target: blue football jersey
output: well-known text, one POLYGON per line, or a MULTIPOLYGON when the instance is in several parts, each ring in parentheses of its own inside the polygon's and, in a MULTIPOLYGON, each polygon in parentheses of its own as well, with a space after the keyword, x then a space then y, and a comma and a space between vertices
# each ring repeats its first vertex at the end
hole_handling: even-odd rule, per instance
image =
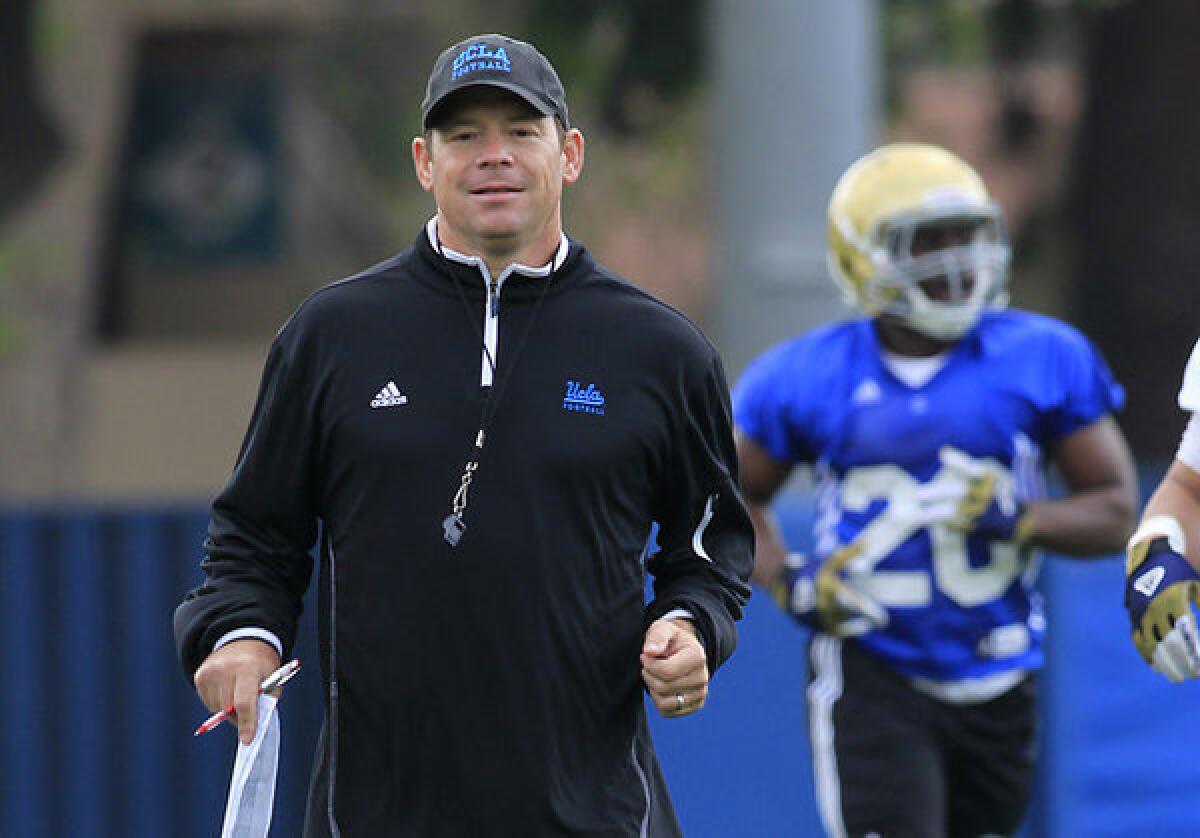
POLYGON ((865 549, 849 566, 855 585, 888 609, 888 624, 859 638, 860 643, 902 673, 946 683, 1041 667, 1044 621, 1034 585, 1038 563, 1030 551, 937 525, 915 524, 914 501, 920 488, 947 478, 939 452, 947 446, 966 454, 1024 500, 1042 497, 1042 454, 1057 440, 1120 408, 1124 395, 1098 351, 1082 333, 1059 321, 1025 311, 991 311, 952 349, 940 370, 922 386, 912 387, 895 377, 883 362, 873 322, 863 318, 822 327, 769 350, 745 371, 734 393, 736 425, 775 459, 788 464, 813 463, 816 476, 815 557, 821 559, 858 536, 865 549))

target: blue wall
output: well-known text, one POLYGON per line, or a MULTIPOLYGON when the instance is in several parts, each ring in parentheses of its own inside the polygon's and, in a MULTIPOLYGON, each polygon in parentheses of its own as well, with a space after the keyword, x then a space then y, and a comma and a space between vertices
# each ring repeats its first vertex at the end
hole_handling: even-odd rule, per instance
MULTIPOLYGON (((206 714, 175 663, 170 621, 174 604, 199 578, 199 551, 205 520, 202 509, 106 511, 0 512, 0 834, 13 837, 212 836, 218 833, 235 740, 229 728, 194 740, 190 732, 206 714)), ((1120 836, 1154 834, 1200 834, 1200 763, 1191 750, 1200 737, 1195 684, 1173 687, 1144 667, 1129 644, 1120 598, 1123 571, 1115 559, 1088 563, 1051 560, 1042 574, 1050 611, 1050 662, 1043 683, 1043 774, 1028 834, 1054 836, 1120 836)), ((818 834, 804 726, 804 632, 758 596, 743 624, 740 650, 718 676, 706 711, 686 719, 654 722, 654 734, 688 836, 813 835, 818 834)), ((279 794, 273 836, 298 836, 310 761, 321 714, 310 601, 298 656, 308 664, 281 704, 284 731, 279 794)), ((796 543, 804 543, 804 504, 792 503, 782 509, 785 528, 796 543)))
MULTIPOLYGON (((192 730, 207 714, 183 676, 174 654, 171 621, 174 603, 200 580, 198 561, 205 516, 202 510, 158 510, 134 513, 67 510, 51 513, 0 513, 0 833, 8 838, 116 838, 218 836, 235 741, 228 728, 194 740, 192 730)), ((301 678, 284 705, 280 805, 273 836, 299 836, 302 802, 320 713, 317 678, 301 678)), ((298 655, 315 663, 310 631, 298 655)))

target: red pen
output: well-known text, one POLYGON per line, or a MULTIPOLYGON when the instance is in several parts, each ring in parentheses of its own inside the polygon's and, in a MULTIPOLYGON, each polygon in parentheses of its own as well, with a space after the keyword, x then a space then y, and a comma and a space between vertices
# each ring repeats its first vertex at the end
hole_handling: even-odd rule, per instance
MULTIPOLYGON (((294 659, 266 677, 260 686, 259 694, 269 692, 280 687, 294 676, 300 668, 300 663, 298 659, 294 659)), ((234 714, 234 707, 231 705, 207 718, 195 731, 194 736, 198 736, 215 728, 222 722, 234 714)))

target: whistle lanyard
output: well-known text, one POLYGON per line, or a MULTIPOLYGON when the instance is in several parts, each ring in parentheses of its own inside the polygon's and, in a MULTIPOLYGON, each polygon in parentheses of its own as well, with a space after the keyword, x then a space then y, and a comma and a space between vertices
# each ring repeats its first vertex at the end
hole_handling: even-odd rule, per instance
MULTIPOLYGON (((477 472, 489 429, 522 351, 529 337, 554 274, 553 270, 543 281, 543 285, 525 328, 506 367, 504 377, 500 376, 494 359, 481 329, 472 313, 461 284, 455 276, 453 281, 465 314, 479 338, 483 348, 485 357, 492 374, 493 385, 487 389, 473 448, 467 460, 451 505, 451 513, 442 520, 443 538, 451 548, 456 547, 464 534, 467 526, 465 515, 468 503, 469 488, 477 472)), ((496 298, 493 304, 498 306, 499 285, 496 298)))

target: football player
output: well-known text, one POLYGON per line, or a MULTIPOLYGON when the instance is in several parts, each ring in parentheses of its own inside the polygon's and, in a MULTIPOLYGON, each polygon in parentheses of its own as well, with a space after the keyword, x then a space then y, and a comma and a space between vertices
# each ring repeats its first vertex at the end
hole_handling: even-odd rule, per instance
POLYGON ((1200 639, 1191 605, 1200 601, 1200 578, 1194 566, 1200 562, 1195 546, 1200 543, 1200 415, 1200 340, 1188 361, 1178 399, 1181 408, 1192 413, 1174 460, 1149 501, 1127 551, 1125 603, 1131 619, 1134 644, 1147 663, 1175 683, 1200 675, 1200 639))
POLYGON ((818 805, 829 835, 1009 835, 1020 826, 1030 793, 1035 737, 1036 672, 1042 664, 1043 613, 1033 585, 1038 568, 1035 547, 1075 556, 1108 555, 1123 548, 1136 511, 1134 466, 1113 416, 1124 396, 1094 345, 1072 327, 1045 316, 1004 309, 1010 250, 1003 217, 976 171, 956 156, 931 144, 886 145, 853 164, 839 179, 828 208, 828 263, 835 281, 865 317, 821 327, 770 350, 747 369, 734 394, 742 481, 758 534, 755 579, 774 588, 789 610, 813 626, 808 707, 818 805), (815 466, 817 511, 812 559, 789 557, 767 506, 797 464, 815 466), (1065 496, 1049 500, 1042 491, 1042 469, 1052 462, 1061 473, 1065 496))

